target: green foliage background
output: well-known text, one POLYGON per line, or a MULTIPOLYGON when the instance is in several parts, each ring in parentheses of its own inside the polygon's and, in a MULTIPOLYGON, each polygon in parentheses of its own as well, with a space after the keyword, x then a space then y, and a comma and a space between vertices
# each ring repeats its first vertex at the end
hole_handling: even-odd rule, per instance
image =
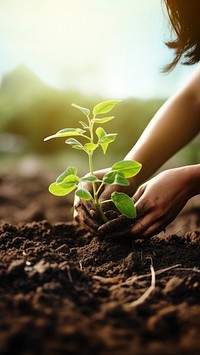
MULTIPOLYGON (((73 152, 61 139, 48 142, 43 141, 44 137, 52 134, 61 129, 68 127, 80 127, 79 121, 83 118, 80 112, 70 105, 74 102, 79 105, 90 108, 100 101, 121 98, 84 97, 77 92, 60 91, 47 86, 27 68, 19 67, 5 76, 2 81, 0 89, 0 158, 3 163, 10 156, 20 157, 26 154, 35 154, 41 158, 45 156, 45 160, 50 162, 55 161, 63 163, 63 159, 66 165, 71 164, 75 160, 74 165, 80 164, 83 171, 87 171, 87 167, 85 167, 85 157, 79 152, 73 152)), ((117 139, 109 148, 106 157, 100 156, 96 157, 96 168, 101 168, 123 158, 136 142, 142 132, 155 113, 165 100, 163 99, 152 99, 146 100, 130 98, 122 101, 113 111, 116 119, 106 124, 105 128, 108 133, 118 133, 117 139)), ((176 164, 194 163, 199 161, 199 152, 197 142, 195 141, 176 156, 176 164)), ((169 137, 169 145, 172 138, 173 137, 169 137)))

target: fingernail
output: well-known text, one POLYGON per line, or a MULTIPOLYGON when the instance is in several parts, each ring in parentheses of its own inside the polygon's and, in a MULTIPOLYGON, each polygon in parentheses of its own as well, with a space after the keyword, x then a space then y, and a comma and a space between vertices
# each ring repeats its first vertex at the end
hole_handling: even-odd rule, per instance
POLYGON ((96 216, 95 215, 95 211, 91 209, 90 211, 89 209, 89 213, 91 216, 92 217, 96 216))

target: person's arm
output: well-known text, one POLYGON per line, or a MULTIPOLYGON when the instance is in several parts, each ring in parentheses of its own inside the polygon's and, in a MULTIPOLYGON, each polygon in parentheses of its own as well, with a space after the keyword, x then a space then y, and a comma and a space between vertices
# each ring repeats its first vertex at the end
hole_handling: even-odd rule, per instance
POLYGON ((135 178, 138 186, 151 176, 172 156, 198 134, 200 130, 200 70, 198 70, 187 84, 175 95, 164 104, 158 111, 148 125, 133 148, 124 159, 131 159, 141 162, 143 167, 140 173, 135 178))

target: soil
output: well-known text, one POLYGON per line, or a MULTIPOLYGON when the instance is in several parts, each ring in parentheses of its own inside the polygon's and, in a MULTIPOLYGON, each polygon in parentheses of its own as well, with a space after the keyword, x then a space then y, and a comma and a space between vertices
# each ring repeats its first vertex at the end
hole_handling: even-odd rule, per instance
POLYGON ((72 220, 69 202, 66 198, 57 198, 50 195, 47 190, 48 182, 43 176, 25 177, 13 173, 1 175, 0 180, 0 355, 18 354, 27 355, 40 354, 49 355, 72 354, 135 354, 200 354, 200 197, 193 198, 166 231, 148 240, 121 240, 115 241, 103 238, 100 239, 85 231, 72 220), (142 295, 148 296, 141 300, 142 295))

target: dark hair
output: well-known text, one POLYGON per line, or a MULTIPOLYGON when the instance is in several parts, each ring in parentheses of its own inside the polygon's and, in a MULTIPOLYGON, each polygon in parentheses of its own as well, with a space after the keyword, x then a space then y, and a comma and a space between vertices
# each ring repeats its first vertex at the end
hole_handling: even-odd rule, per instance
POLYGON ((194 64, 200 61, 200 0, 163 0, 166 7, 169 18, 175 37, 170 41, 166 42, 166 44, 170 49, 174 50, 174 58, 171 63, 165 66, 163 70, 164 72, 168 72, 172 70, 176 66, 178 62, 182 59, 181 63, 188 65, 194 64))

